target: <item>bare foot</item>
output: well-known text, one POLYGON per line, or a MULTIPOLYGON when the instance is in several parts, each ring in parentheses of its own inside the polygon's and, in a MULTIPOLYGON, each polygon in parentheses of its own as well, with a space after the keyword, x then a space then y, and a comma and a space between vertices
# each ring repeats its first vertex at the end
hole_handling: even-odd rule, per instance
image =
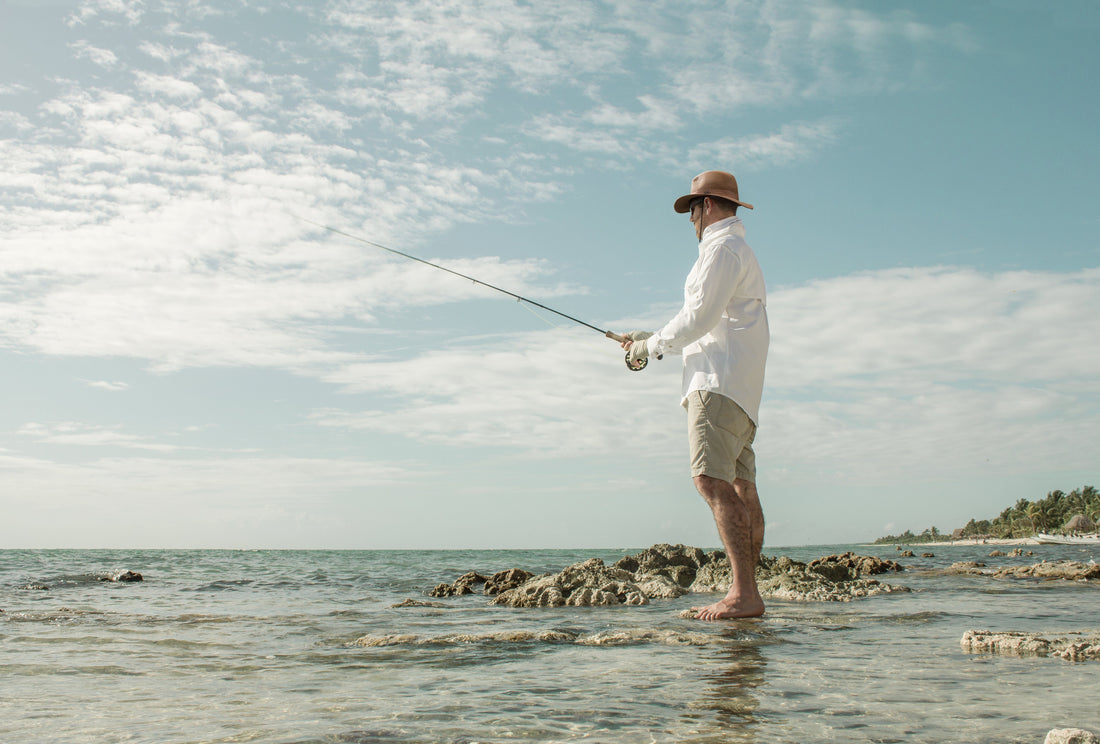
POLYGON ((693 607, 692 611, 696 612, 695 619, 704 620, 711 620, 758 617, 765 613, 765 607, 762 600, 756 599, 743 603, 738 603, 733 600, 725 598, 713 604, 705 607, 693 607))

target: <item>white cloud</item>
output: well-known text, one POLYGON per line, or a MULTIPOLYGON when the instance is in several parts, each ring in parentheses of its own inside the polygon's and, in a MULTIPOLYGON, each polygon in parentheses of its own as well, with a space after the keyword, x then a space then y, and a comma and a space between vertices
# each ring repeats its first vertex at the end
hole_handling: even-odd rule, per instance
POLYGON ((111 392, 120 392, 125 390, 129 387, 128 383, 117 381, 95 380, 97 381, 88 381, 87 383, 89 387, 105 390, 111 392))
POLYGON ((188 448, 150 441, 146 438, 118 431, 114 428, 69 421, 50 424, 43 424, 34 422, 23 425, 19 430, 18 434, 35 439, 37 442, 55 445, 90 447, 115 447, 163 452, 169 452, 188 448))
POLYGON ((973 270, 941 267, 884 271, 820 281, 775 292, 768 303, 773 335, 764 408, 772 447, 798 453, 785 467, 809 473, 837 472, 865 483, 949 476, 980 465, 1011 472, 1041 467, 1066 471, 1089 468, 1095 461, 1088 444, 1100 434, 1100 387, 1093 372, 1100 361, 1100 269, 1074 273, 1012 272, 985 274, 973 270))
POLYGON ((366 362, 343 366, 322 378, 351 392, 382 393, 397 405, 363 411, 318 411, 314 419, 323 425, 372 430, 429 442, 470 447, 506 447, 533 457, 596 456, 617 453, 624 458, 641 457, 664 461, 682 437, 676 390, 680 370, 675 361, 654 362, 640 374, 627 371, 619 346, 583 328, 567 328, 474 342, 468 341, 402 361, 366 362))
POLYGON ((73 42, 71 46, 78 57, 86 58, 94 64, 106 68, 113 68, 118 62, 118 58, 116 54, 110 50, 96 47, 85 41, 73 42))
POLYGON ((138 89, 142 90, 148 93, 161 94, 169 98, 175 98, 192 99, 198 97, 202 92, 200 87, 192 82, 168 76, 150 74, 138 71, 135 76, 138 89))
POLYGON ((689 152, 689 160, 698 167, 705 167, 707 163, 720 162, 736 163, 739 171, 759 170, 765 167, 786 165, 812 157, 833 143, 837 137, 838 123, 832 119, 809 123, 805 122, 782 125, 778 132, 765 135, 753 135, 737 138, 728 138, 696 146, 689 152))

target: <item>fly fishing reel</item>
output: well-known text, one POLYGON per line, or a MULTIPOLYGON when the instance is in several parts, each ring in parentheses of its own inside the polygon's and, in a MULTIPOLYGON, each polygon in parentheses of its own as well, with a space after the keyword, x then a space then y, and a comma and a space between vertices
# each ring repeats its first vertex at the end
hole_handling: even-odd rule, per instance
POLYGON ((629 351, 625 356, 625 362, 628 369, 635 372, 644 370, 648 364, 648 358, 641 359, 635 362, 631 362, 629 351))

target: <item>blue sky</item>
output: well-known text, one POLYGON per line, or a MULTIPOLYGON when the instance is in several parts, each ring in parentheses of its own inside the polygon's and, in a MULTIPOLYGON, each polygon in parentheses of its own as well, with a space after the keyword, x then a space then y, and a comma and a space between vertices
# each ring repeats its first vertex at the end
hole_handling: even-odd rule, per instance
POLYGON ((313 227, 303 217, 449 266, 611 330, 654 329, 674 314, 696 249, 692 226, 670 206, 701 169, 733 170, 754 210, 743 217, 768 283, 772 341, 757 449, 770 546, 860 541, 905 529, 952 528, 1052 490, 1100 483, 1100 278, 1095 83, 1100 7, 1092 1, 1033 2, 481 2, 8 0, 0 5, 0 357, 7 402, 0 412, 0 544, 9 547, 258 547, 375 548, 636 547, 664 541, 716 546, 711 516, 689 481, 677 358, 628 373, 618 346, 589 330, 467 282, 313 227))

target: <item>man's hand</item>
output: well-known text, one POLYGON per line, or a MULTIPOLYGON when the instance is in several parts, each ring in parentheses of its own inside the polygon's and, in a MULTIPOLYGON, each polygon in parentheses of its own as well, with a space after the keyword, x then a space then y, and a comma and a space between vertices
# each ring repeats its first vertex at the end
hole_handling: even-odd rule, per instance
POLYGON ((632 331, 623 335, 625 340, 621 343, 622 348, 628 351, 627 362, 633 366, 648 358, 648 345, 645 341, 653 334, 645 331, 632 331))

